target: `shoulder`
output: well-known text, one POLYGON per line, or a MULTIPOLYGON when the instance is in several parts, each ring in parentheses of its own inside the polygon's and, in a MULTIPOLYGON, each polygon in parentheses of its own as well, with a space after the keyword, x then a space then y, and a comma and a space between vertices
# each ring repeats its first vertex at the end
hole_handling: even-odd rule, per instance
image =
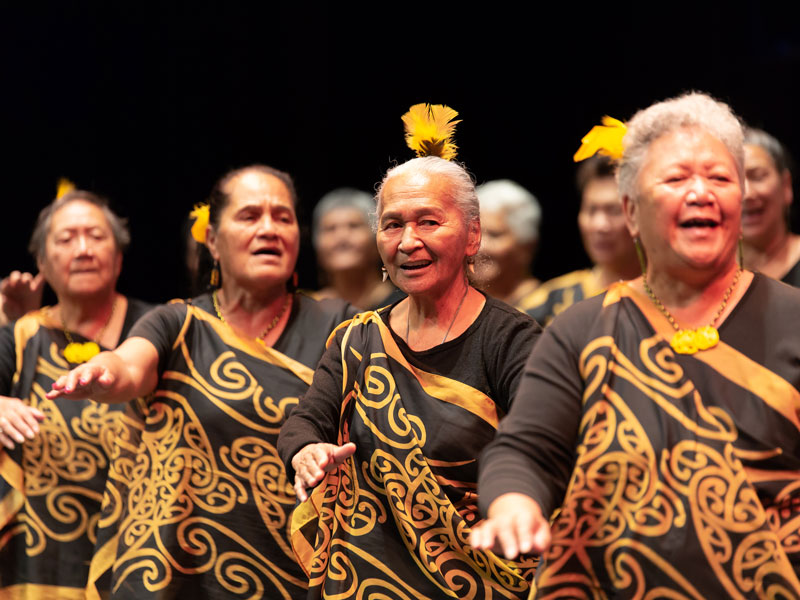
POLYGON ((536 320, 524 312, 520 311, 516 308, 488 295, 486 298, 485 318, 490 324, 495 325, 536 329, 541 329, 536 320))
POLYGON ((131 297, 126 297, 127 303, 127 312, 126 319, 136 320, 157 306, 158 305, 150 303, 131 297))
MULTIPOLYGON (((307 323, 316 323, 320 325, 333 322, 334 326, 345 320, 349 319, 357 313, 356 309, 348 303, 340 299, 332 298, 315 299, 301 292, 295 295, 298 304, 297 313, 298 317, 302 316, 302 320, 307 323)), ((328 331, 332 330, 331 326, 328 331)))
POLYGON ((753 310, 765 313, 765 317, 771 316, 783 319, 796 314, 800 319, 800 289, 786 283, 758 273, 754 273, 753 280, 745 295, 740 302, 741 308, 747 312, 753 310))

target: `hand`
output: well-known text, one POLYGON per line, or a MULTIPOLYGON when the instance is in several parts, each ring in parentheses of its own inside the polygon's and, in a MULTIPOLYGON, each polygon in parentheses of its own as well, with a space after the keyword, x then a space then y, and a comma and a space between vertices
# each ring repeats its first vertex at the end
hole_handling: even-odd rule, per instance
POLYGON ((78 400, 92 397, 101 391, 107 390, 113 386, 115 379, 107 367, 103 365, 90 362, 77 366, 65 375, 58 378, 52 385, 52 390, 45 395, 49 400, 64 396, 71 399, 78 400))
POLYGON ((306 490, 315 486, 323 479, 326 472, 333 471, 355 452, 356 448, 355 444, 351 442, 340 446, 328 443, 316 443, 305 446, 293 457, 291 463, 296 473, 294 487, 298 499, 302 502, 306 500, 308 496, 306 490))
POLYGON ((39 432, 39 422, 44 420, 45 416, 40 410, 30 406, 19 399, 0 396, 0 443, 9 450, 13 450, 16 443, 21 444, 34 438, 39 432))
POLYGON ((527 495, 518 493, 507 493, 494 500, 488 509, 489 518, 476 525, 472 530, 470 536, 470 543, 474 548, 484 550, 489 549, 497 552, 501 550, 507 559, 514 559, 521 553, 535 552, 542 553, 549 547, 551 540, 549 523, 543 516, 539 505, 527 495))
POLYGON ((8 321, 15 320, 32 310, 40 308, 45 279, 41 273, 34 276, 30 273, 23 273, 19 271, 14 271, 0 282, 0 295, 2 295, 2 309, 8 321))

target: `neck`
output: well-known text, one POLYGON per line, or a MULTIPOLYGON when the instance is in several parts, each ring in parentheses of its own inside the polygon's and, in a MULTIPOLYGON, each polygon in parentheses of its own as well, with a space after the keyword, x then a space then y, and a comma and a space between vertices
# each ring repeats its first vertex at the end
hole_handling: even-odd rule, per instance
POLYGON ((791 236, 784 226, 779 231, 775 232, 759 243, 742 243, 743 258, 745 266, 749 269, 766 272, 769 274, 770 267, 778 263, 782 263, 789 251, 789 244, 791 236))
POLYGON ((111 289, 89 297, 74 297, 63 295, 59 297, 58 308, 62 324, 69 330, 78 332, 85 336, 85 331, 100 330, 110 319, 115 300, 117 296, 115 290, 111 289))
MULTIPOLYGON (((232 283, 224 284, 217 294, 220 310, 225 321, 236 331, 245 337, 254 338, 261 338, 269 328, 269 334, 282 331, 282 327, 288 319, 289 295, 283 284, 267 289, 261 289, 256 292, 232 283), (279 317, 279 322, 275 325, 271 325, 275 317, 279 317)), ((269 339, 277 336, 267 335, 269 339)))
POLYGON ((523 286, 527 286, 538 282, 525 269, 521 269, 518 273, 502 274, 498 277, 488 282, 485 287, 487 292, 496 298, 504 302, 509 303, 517 298, 523 286))
POLYGON ((364 306, 369 304, 368 300, 378 287, 382 285, 381 277, 376 269, 372 268, 363 268, 362 267, 340 271, 329 272, 328 277, 332 287, 335 291, 337 296, 356 306, 364 306))
POLYGON ((618 263, 608 263, 595 265, 593 272, 600 288, 605 289, 613 283, 621 280, 625 281, 633 279, 639 276, 641 272, 638 260, 635 256, 632 259, 618 263))

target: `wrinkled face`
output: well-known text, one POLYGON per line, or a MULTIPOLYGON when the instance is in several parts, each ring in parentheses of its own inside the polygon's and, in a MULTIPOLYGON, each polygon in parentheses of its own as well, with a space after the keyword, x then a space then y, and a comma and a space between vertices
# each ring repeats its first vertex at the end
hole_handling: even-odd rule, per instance
POLYGON ((432 178, 426 175, 413 173, 392 177, 384 186, 382 203, 378 223, 377 243, 382 260, 393 282, 406 293, 437 298, 445 294, 460 280, 464 279, 464 260, 477 252, 480 244, 480 222, 465 223, 462 213, 449 195, 449 181, 444 177, 432 178))
POLYGON ((631 257, 635 252, 632 239, 628 231, 616 182, 613 177, 603 177, 590 180, 584 188, 578 220, 579 228, 585 249, 593 264, 615 267, 629 263, 631 257))
POLYGON ((740 230, 741 200, 742 195, 735 161, 723 143, 700 128, 683 128, 666 134, 651 143, 638 176, 638 200, 624 198, 624 204, 629 228, 633 236, 639 236, 648 258, 649 270, 665 269, 674 272, 682 269, 719 271, 735 263, 737 242, 740 230))
POLYGON ((341 207, 329 211, 320 219, 317 237, 317 249, 318 261, 322 269, 328 272, 335 272, 366 268, 374 268, 377 262, 377 249, 374 235, 367 220, 359 209, 350 207, 341 207))
POLYGON ((490 260, 480 263, 480 279, 489 282, 495 280, 505 273, 511 273, 517 275, 527 269, 532 258, 535 242, 520 243, 508 223, 508 214, 506 210, 481 210, 481 253, 490 260))
POLYGON ((101 208, 89 202, 75 199, 53 213, 46 239, 44 257, 38 260, 39 269, 58 296, 89 296, 99 293, 108 293, 114 290, 121 270, 122 256, 117 248, 111 228, 101 208))
POLYGON ((229 201, 220 214, 218 227, 209 227, 207 239, 209 249, 213 257, 219 261, 224 282, 231 279, 241 286, 267 288, 285 285, 293 273, 299 250, 299 230, 291 195, 285 185, 276 177, 259 171, 251 170, 240 174, 230 181, 225 188, 229 201))
POLYGON ((790 174, 788 170, 780 174, 768 152, 759 146, 753 145, 745 145, 745 191, 742 210, 742 229, 744 240, 757 246, 764 246, 787 229, 785 214, 793 199, 790 174))

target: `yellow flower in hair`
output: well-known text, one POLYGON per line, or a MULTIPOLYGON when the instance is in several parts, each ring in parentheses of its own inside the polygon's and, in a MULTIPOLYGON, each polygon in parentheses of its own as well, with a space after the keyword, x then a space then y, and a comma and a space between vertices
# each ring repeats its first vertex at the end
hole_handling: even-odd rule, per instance
POLYGON ((582 144, 573 157, 574 162, 579 162, 593 156, 597 153, 619 160, 623 154, 623 138, 627 131, 627 127, 623 122, 605 115, 602 119, 602 125, 595 125, 582 139, 582 144))
POLYGON ((56 199, 58 199, 70 192, 74 191, 76 189, 76 185, 69 180, 65 178, 60 178, 58 181, 56 199))
POLYGON ((191 228, 191 234, 194 240, 202 244, 206 244, 206 234, 209 222, 209 205, 206 203, 196 204, 189 217, 195 219, 195 220, 191 228))
POLYGON ((416 152, 417 157, 430 156, 437 156, 446 160, 452 160, 456 155, 458 149, 452 139, 456 124, 461 122, 452 120, 459 114, 455 110, 444 105, 432 105, 424 103, 413 105, 402 117, 406 132, 405 137, 407 145, 416 152))

